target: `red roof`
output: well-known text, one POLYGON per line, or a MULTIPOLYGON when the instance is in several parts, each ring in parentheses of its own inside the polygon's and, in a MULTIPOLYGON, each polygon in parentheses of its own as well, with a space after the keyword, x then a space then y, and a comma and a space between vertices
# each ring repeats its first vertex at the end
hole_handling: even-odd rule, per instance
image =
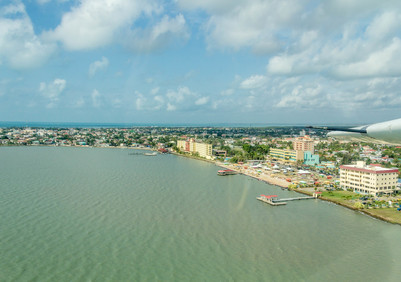
POLYGON ((267 198, 271 198, 278 197, 277 195, 262 195, 264 194, 260 195, 267 198))

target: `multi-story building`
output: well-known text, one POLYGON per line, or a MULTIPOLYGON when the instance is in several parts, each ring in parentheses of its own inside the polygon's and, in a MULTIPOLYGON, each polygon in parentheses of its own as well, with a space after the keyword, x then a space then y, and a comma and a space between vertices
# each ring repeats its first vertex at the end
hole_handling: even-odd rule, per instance
POLYGON ((314 142, 310 137, 306 135, 307 136, 296 138, 293 142, 293 149, 299 151, 308 151, 314 154, 314 142))
POLYGON ((313 154, 309 151, 305 151, 304 154, 304 164, 309 165, 315 165, 319 164, 320 160, 318 153, 317 155, 313 154))
POLYGON ((340 186, 344 189, 351 189, 355 192, 365 194, 369 194, 376 195, 380 193, 388 194, 393 192, 396 188, 398 177, 399 172, 397 168, 384 168, 376 166, 367 166, 363 161, 359 161, 354 165, 344 165, 340 166, 340 186))
POLYGON ((205 157, 203 158, 211 159, 212 157, 212 145, 210 144, 203 143, 197 142, 196 143, 194 139, 191 139, 187 140, 178 140, 177 142, 177 146, 181 151, 188 152, 194 154, 194 153, 198 153, 200 157, 205 157))
POLYGON ((272 158, 284 161, 292 162, 303 161, 304 153, 303 151, 297 151, 288 149, 284 149, 270 148, 270 155, 272 158))

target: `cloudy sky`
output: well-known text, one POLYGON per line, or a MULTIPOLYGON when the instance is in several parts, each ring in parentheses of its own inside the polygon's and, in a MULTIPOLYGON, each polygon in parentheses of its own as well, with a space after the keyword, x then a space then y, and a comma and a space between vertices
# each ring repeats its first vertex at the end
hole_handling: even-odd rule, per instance
POLYGON ((88 0, 0 0, 0 121, 85 122, 116 123, 250 123, 285 124, 364 123, 377 122, 401 117, 401 2, 397 0, 329 0, 323 1, 303 0, 88 0))

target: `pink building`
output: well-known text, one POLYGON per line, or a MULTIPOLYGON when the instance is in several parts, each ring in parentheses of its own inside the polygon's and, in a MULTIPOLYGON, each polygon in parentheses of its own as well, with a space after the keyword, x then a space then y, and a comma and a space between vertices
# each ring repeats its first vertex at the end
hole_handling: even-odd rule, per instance
POLYGON ((293 149, 297 151, 310 151, 313 155, 314 153, 314 141, 307 135, 305 136, 296 138, 293 142, 293 149))

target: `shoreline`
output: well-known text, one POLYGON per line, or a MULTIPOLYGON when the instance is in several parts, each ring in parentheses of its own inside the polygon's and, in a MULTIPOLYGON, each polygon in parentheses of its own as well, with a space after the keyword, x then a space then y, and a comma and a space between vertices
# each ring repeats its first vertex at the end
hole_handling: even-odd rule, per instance
MULTIPOLYGON (((264 182, 268 184, 277 186, 281 188, 285 188, 289 190, 289 191, 293 191, 305 195, 312 196, 313 192, 306 191, 297 189, 292 189, 288 188, 289 184, 286 180, 277 178, 273 178, 269 176, 265 175, 256 175, 249 173, 243 172, 242 169, 235 168, 234 165, 225 165, 219 162, 215 162, 216 165, 220 167, 233 170, 237 172, 242 175, 248 176, 253 178, 264 182)), ((323 201, 330 202, 343 207, 363 214, 385 222, 392 224, 401 225, 401 223, 394 220, 394 219, 377 214, 373 212, 368 209, 360 209, 356 208, 350 203, 346 203, 338 201, 322 196, 317 198, 323 201)))
MULTIPOLYGON (((273 178, 270 176, 265 174, 261 175, 250 171, 246 171, 241 167, 240 169, 233 164, 225 164, 214 160, 210 160, 203 158, 170 151, 170 153, 174 155, 207 162, 215 165, 219 167, 232 170, 236 172, 241 175, 247 176, 266 183, 272 185, 287 189, 304 195, 312 196, 313 192, 306 191, 297 189, 291 189, 287 187, 291 184, 284 179, 278 178, 273 178)), ((355 208, 350 202, 350 204, 338 201, 322 196, 321 195, 318 199, 336 204, 346 208, 366 215, 382 221, 387 222, 392 224, 401 225, 401 222, 398 222, 391 218, 380 215, 373 212, 367 209, 361 209, 355 208)), ((84 148, 98 148, 121 149, 133 149, 151 151, 158 151, 154 148, 136 147, 116 147, 110 146, 106 147, 94 146, 80 146, 82 145, 74 146, 66 146, 44 145, 18 145, 14 146, 0 146, 1 147, 61 147, 84 148)))

